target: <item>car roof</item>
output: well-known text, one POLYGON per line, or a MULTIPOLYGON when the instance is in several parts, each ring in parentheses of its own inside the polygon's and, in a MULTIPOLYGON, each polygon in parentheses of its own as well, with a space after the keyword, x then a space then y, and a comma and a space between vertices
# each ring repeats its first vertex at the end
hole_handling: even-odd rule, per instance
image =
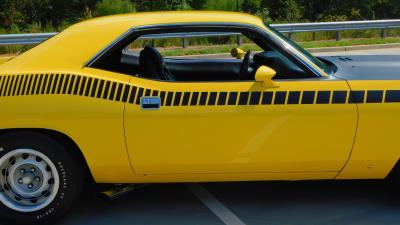
POLYGON ((229 23, 239 23, 259 26, 263 26, 263 22, 260 18, 248 14, 232 12, 204 11, 170 11, 166 12, 156 12, 134 13, 109 16, 92 19, 75 24, 65 30, 52 38, 30 50, 0 66, 0 72, 5 71, 8 73, 12 72, 33 71, 41 71, 61 70, 65 71, 78 69, 83 67, 86 62, 93 56, 130 29, 136 27, 141 26, 163 24, 186 23, 206 23, 210 22, 229 23))

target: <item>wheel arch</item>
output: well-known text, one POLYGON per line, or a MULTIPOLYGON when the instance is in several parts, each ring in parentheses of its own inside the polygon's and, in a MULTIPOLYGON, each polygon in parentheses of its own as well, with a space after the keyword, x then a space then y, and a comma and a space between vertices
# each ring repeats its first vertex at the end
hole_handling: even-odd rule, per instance
POLYGON ((92 174, 87 163, 86 159, 77 143, 70 137, 64 133, 59 131, 49 129, 39 128, 10 128, 8 129, 0 129, 0 136, 5 134, 25 132, 31 132, 44 135, 56 141, 65 146, 68 151, 73 155, 78 162, 82 169, 85 174, 85 179, 89 184, 93 184, 95 182, 92 174))

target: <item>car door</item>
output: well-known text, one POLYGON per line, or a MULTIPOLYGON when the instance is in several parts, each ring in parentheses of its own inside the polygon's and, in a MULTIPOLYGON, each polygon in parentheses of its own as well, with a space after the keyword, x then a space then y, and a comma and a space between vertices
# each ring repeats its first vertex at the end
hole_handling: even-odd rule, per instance
POLYGON ((294 80, 278 80, 279 88, 265 88, 258 82, 253 81, 233 82, 169 82, 132 78, 131 83, 135 90, 133 98, 136 104, 127 104, 125 110, 124 123, 129 154, 135 172, 146 174, 209 173, 268 173, 340 171, 345 164, 350 154, 356 130, 357 112, 356 105, 349 103, 350 91, 346 81, 329 78, 321 78, 294 80), (160 106, 151 100, 150 95, 160 97, 160 106), (140 107, 141 98, 146 105, 140 107))

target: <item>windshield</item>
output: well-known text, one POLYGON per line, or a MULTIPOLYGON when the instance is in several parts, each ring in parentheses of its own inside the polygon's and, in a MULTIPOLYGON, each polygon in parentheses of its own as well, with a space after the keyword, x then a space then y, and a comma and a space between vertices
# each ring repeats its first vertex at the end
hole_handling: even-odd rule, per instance
POLYGON ((298 51, 300 52, 312 62, 328 74, 332 73, 331 72, 331 70, 330 66, 321 61, 310 53, 301 47, 295 42, 291 40, 275 29, 270 26, 266 24, 267 27, 275 34, 281 38, 290 45, 298 51))

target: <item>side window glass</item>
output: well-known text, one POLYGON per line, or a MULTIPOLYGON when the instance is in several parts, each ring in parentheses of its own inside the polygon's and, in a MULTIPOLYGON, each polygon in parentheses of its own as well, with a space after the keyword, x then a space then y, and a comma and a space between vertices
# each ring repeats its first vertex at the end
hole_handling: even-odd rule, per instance
POLYGON ((254 81, 254 76, 258 68, 263 65, 273 68, 277 73, 274 79, 292 79, 308 77, 310 76, 284 55, 270 47, 265 45, 265 41, 259 41, 260 37, 255 37, 255 35, 249 35, 230 32, 217 32, 166 33, 144 35, 137 38, 126 46, 117 54, 111 55, 102 68, 105 69, 149 79, 168 81, 193 82, 250 81, 254 81))
MULTIPOLYGON (((134 66, 139 76, 147 78, 156 78, 159 76, 153 74, 158 72, 153 70, 159 63, 152 61, 159 61, 158 57, 154 57, 158 52, 162 59, 165 69, 160 69, 166 71, 172 75, 176 81, 185 81, 189 82, 202 81, 226 81, 255 80, 249 65, 248 72, 240 71, 247 52, 247 57, 250 63, 253 56, 252 52, 260 52, 261 48, 251 40, 242 35, 227 33, 209 33, 205 34, 195 33, 191 33, 184 38, 180 37, 167 37, 145 36, 130 43, 125 49, 123 57, 131 60, 122 60, 134 66), (197 37, 200 35, 208 35, 208 37, 197 37), (232 51, 237 53, 232 56, 232 51), (149 52, 149 54, 144 53, 149 52)), ((170 34, 170 36, 181 36, 181 34, 170 34)))

